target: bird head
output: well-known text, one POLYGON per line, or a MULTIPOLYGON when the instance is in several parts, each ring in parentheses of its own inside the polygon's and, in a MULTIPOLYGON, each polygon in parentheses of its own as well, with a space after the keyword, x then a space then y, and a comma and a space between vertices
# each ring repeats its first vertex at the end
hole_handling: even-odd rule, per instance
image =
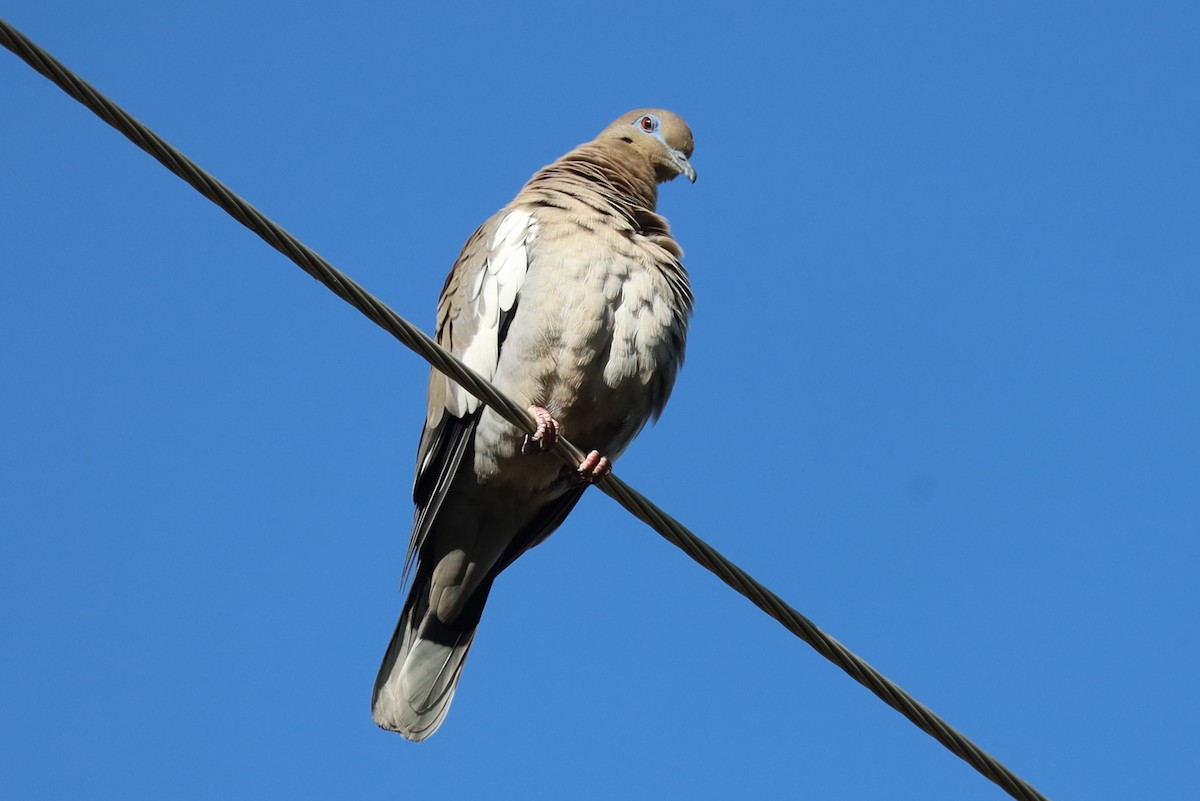
POLYGON ((623 114, 600 134, 600 138, 613 138, 630 145, 653 165, 658 183, 669 181, 682 174, 692 182, 696 181, 696 172, 689 160, 694 148, 693 135, 687 123, 677 115, 669 111, 660 109, 641 109, 623 114))

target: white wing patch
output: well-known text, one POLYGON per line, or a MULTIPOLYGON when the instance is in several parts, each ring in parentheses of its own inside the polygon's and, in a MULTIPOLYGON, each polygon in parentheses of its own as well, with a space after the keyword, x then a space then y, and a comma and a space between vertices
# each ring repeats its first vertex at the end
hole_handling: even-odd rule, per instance
MULTIPOLYGON (((460 354, 463 362, 488 380, 494 377, 499 357, 501 316, 513 309, 528 270, 529 250, 536 236, 537 221, 529 211, 513 210, 501 220, 488 252, 487 261, 468 290, 468 303, 478 320, 478 327, 473 337, 460 354)), ((481 402, 451 381, 451 391, 447 400, 448 411, 455 416, 462 417, 475 411, 481 402)))

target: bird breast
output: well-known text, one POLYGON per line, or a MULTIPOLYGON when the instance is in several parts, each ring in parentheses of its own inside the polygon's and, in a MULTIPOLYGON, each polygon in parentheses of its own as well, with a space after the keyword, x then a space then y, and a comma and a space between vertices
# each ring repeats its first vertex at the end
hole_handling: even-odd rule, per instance
MULTIPOLYGON (((577 225, 553 225, 539 220, 535 241, 529 244, 530 261, 513 318, 500 354, 494 382, 520 404, 544 406, 560 422, 564 436, 586 451, 594 448, 615 458, 662 405, 678 368, 687 313, 655 255, 662 249, 642 237, 592 231, 577 225)), ((558 463, 539 469, 520 456, 521 435, 488 410, 481 419, 476 442, 477 474, 515 468, 520 474, 532 469, 545 475, 535 484, 558 476, 558 463)))

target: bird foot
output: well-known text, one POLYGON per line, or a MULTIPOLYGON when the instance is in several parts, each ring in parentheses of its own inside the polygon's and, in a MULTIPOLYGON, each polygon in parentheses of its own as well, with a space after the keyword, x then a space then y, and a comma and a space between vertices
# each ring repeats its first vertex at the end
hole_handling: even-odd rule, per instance
POLYGON ((531 406, 527 409, 537 422, 537 429, 533 435, 526 435, 521 448, 523 454, 548 451, 555 447, 560 437, 560 425, 543 406, 531 406))
POLYGON ((608 459, 593 449, 578 466, 576 475, 582 481, 590 484, 603 479, 611 473, 612 468, 608 459))

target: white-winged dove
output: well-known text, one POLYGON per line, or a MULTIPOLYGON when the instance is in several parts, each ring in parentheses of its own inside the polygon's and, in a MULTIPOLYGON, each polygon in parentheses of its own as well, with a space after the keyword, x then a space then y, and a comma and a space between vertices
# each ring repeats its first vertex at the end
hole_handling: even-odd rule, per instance
POLYGON ((656 209, 657 185, 682 174, 694 182, 692 133, 683 119, 665 110, 638 110, 621 116, 596 137, 537 172, 512 201, 482 225, 468 240, 444 285, 438 308, 436 340, 532 413, 540 428, 528 438, 435 369, 430 376, 427 418, 419 445, 414 490, 416 510, 405 571, 416 565, 407 600, 375 683, 371 709, 378 725, 418 742, 436 731, 446 715, 495 576, 525 551, 543 541, 561 524, 590 482, 601 478, 647 422, 662 412, 682 361, 693 299, 680 248, 656 209), (589 454, 576 472, 542 451, 552 448, 561 433, 589 454))

